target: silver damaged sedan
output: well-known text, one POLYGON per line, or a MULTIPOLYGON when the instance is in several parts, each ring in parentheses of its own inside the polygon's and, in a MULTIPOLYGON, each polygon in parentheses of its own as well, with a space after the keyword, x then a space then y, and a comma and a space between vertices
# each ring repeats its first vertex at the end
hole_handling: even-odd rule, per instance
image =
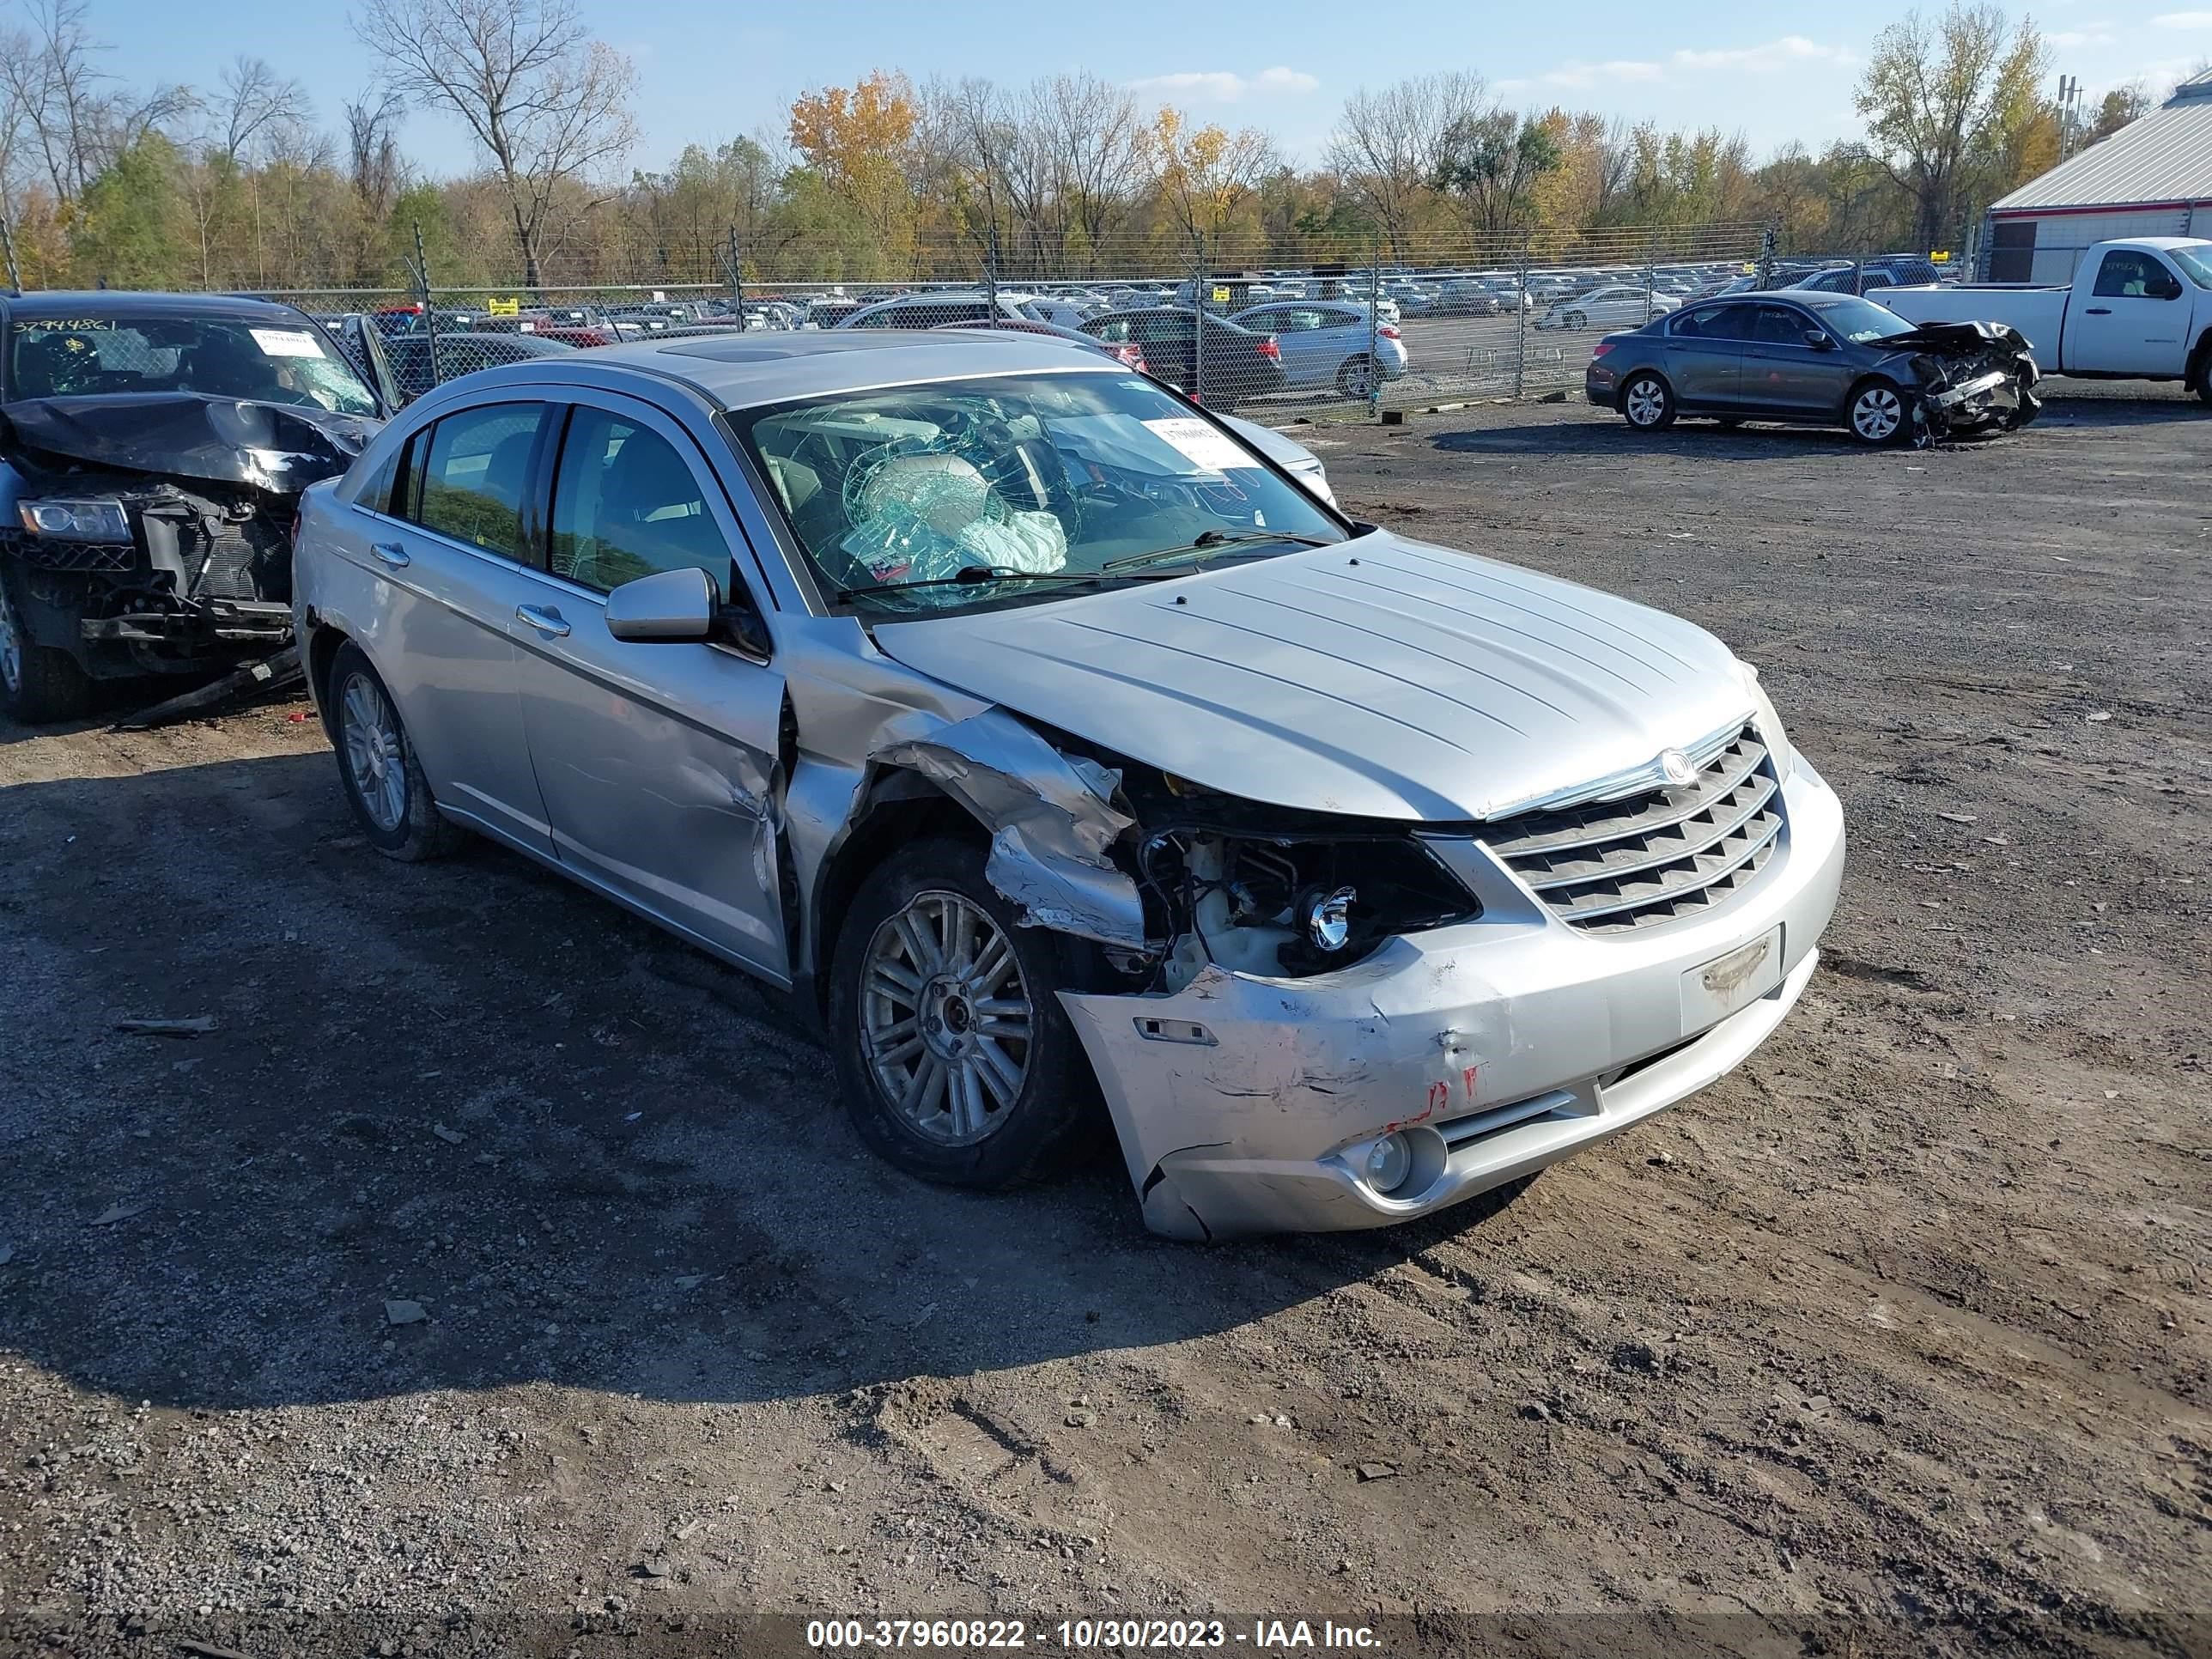
POLYGON ((1522 1178, 1714 1082, 1775 1030, 1812 975, 1842 870, 1838 799, 1788 740, 1753 670, 1699 628, 1613 597, 1344 519, 1212 416, 1117 362, 1052 341, 855 332, 686 337, 502 366, 440 387, 388 425, 343 479, 307 492, 295 552, 295 619, 346 796, 370 844, 401 860, 434 856, 469 829, 527 854, 781 988, 823 1027, 856 1133, 898 1168, 934 1181, 995 1188, 1037 1175, 1078 1150, 1103 1105, 1149 1226, 1176 1237, 1389 1224, 1522 1178))

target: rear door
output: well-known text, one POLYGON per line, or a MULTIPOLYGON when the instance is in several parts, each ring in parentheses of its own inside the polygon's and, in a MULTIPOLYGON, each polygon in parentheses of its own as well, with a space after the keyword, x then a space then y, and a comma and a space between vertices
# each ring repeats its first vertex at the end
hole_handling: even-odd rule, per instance
POLYGON ((1794 306, 1771 301, 1738 308, 1755 312, 1741 354, 1739 402, 1753 411, 1795 418, 1831 415, 1840 410, 1853 369, 1841 349, 1820 349, 1807 344, 1807 331, 1820 329, 1810 313, 1794 306))
POLYGON ((362 519, 368 567, 378 574, 384 614, 376 627, 373 661, 395 701, 435 797, 447 811, 539 853, 553 851, 544 805, 529 758, 507 623, 516 607, 532 598, 537 578, 525 568, 524 510, 541 440, 545 405, 532 402, 491 402, 453 410, 413 437, 393 484, 386 514, 362 519))
POLYGON ((689 566, 707 570, 726 602, 752 604, 763 590, 750 549, 716 476, 691 436, 667 413, 619 394, 578 392, 559 439, 546 514, 545 566, 530 574, 533 592, 509 613, 529 748, 560 860, 641 909, 778 981, 788 978, 775 820, 784 677, 776 666, 726 644, 618 641, 606 629, 605 594, 639 576, 689 566))
POLYGON ((2064 366, 2103 373, 2178 376, 2184 372, 2189 350, 2187 337, 2191 311, 2185 283, 2154 253, 2147 250, 2113 248, 2103 253, 2086 300, 2077 282, 2065 324, 2064 366))
POLYGON ((1665 368, 1680 406, 1686 410, 1729 410, 1738 404, 1742 331, 1756 307, 1745 305, 1711 304, 1685 308, 1666 322, 1663 347, 1665 368))

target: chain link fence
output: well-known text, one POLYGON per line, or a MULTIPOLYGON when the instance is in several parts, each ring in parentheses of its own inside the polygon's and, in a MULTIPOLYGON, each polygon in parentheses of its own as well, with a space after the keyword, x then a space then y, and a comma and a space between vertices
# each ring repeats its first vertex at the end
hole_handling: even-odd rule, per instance
POLYGON ((914 250, 908 264, 932 274, 901 281, 785 276, 731 240, 715 281, 457 288, 441 284, 425 262, 410 288, 267 291, 336 325, 358 316, 374 328, 403 399, 490 364, 656 338, 833 329, 994 329, 1066 336, 1176 386, 1210 407, 1273 421, 1316 416, 1353 417, 1475 399, 1532 396, 1579 385, 1595 339, 1608 331, 1638 326, 1686 300, 1775 270, 1772 233, 1766 226, 1742 223, 1652 228, 1467 234, 1398 243, 1288 235, 1264 240, 1195 231, 1180 239, 1112 241, 1054 257, 990 236, 914 250))

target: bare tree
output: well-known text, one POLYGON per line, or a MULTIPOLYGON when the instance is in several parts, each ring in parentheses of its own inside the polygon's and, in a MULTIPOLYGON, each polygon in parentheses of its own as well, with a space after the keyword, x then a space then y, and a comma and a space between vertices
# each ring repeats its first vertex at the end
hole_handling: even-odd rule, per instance
POLYGON ((1393 248, 1406 245, 1419 203, 1431 188, 1446 153, 1446 137, 1459 122, 1483 113, 1486 102, 1485 82, 1471 71, 1450 71, 1412 77, 1376 92, 1363 88, 1346 100, 1329 143, 1326 158, 1347 194, 1371 216, 1393 248))
POLYGON ((387 88, 373 88, 344 105, 349 179, 366 220, 380 222, 389 211, 401 187, 404 168, 398 142, 398 130, 405 103, 398 94, 387 88))
POLYGON ((285 125, 305 125, 311 118, 311 107, 304 90, 297 81, 281 79, 266 62, 259 58, 240 53, 223 74, 215 106, 217 131, 214 137, 225 160, 234 168, 246 158, 250 149, 273 129, 285 125))
POLYGON ((1059 195, 1073 227, 1082 234, 1091 269, 1097 270, 1109 222, 1125 210, 1144 175, 1144 124, 1133 97, 1125 90, 1084 72, 1040 82, 1031 96, 1037 118, 1048 135, 1056 158, 1059 195))
POLYGON ((58 200, 79 197, 94 178, 151 131, 187 112, 195 102, 187 88, 164 83, 142 96, 120 92, 97 63, 107 48, 90 33, 85 0, 34 0, 29 9, 29 27, 9 40, 0 52, 0 87, 37 148, 41 168, 58 200))
POLYGON ((636 77, 630 60, 587 33, 570 0, 368 0, 353 24, 362 43, 382 62, 392 88, 412 100, 459 115, 490 159, 504 190, 527 285, 543 286, 542 253, 550 212, 565 187, 581 185, 615 164, 634 146, 637 134, 629 106, 636 77))

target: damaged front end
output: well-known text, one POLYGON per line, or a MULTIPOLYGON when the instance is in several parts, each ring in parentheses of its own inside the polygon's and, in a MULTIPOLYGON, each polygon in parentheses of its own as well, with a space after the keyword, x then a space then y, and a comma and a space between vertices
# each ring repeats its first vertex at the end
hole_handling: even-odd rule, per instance
POLYGON ((0 553, 15 564, 15 598, 29 639, 69 653, 91 678, 202 673, 281 648, 291 636, 290 528, 300 492, 314 481, 342 473, 373 433, 376 422, 184 393, 146 397, 31 399, 0 407, 0 450, 12 499, 0 504, 0 553))
POLYGON ((1921 441, 1938 441, 1953 435, 1981 429, 2013 430, 2033 419, 2042 405, 2035 389, 2042 375, 2026 337, 2002 323, 1974 322, 1926 324, 1884 343, 1908 355, 1911 370, 1917 388, 1915 435, 1921 441))

